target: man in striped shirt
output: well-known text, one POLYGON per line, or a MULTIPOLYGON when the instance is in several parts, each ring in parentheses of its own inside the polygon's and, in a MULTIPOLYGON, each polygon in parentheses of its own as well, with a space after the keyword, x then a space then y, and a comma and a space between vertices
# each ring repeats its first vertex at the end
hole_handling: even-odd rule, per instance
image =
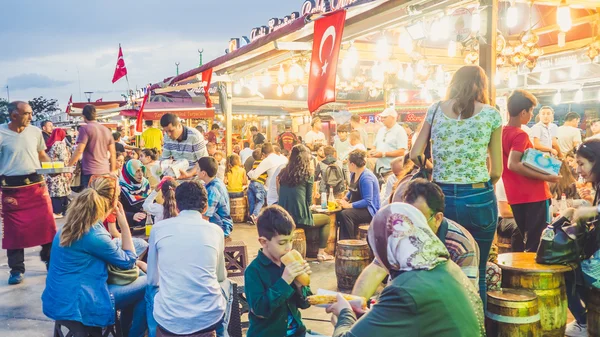
MULTIPOLYGON (((415 179, 409 183, 403 196, 402 201, 412 205, 421 211, 427 220, 429 226, 444 244, 449 252, 451 260, 455 262, 463 271, 476 288, 479 289, 479 248, 471 234, 463 227, 451 220, 445 218, 443 214, 445 202, 445 198, 441 189, 435 184, 423 179, 415 179)), ((355 284, 352 294, 369 298, 374 294, 378 287, 387 275, 387 271, 376 258, 361 274, 355 284)))
POLYGON ((171 159, 176 160, 188 160, 190 169, 185 172, 182 171, 179 179, 185 179, 194 177, 197 172, 197 166, 196 164, 199 159, 208 155, 203 136, 199 131, 193 128, 189 128, 181 124, 177 116, 168 112, 160 118, 160 123, 164 131, 167 135, 164 140, 163 150, 161 160, 171 159))

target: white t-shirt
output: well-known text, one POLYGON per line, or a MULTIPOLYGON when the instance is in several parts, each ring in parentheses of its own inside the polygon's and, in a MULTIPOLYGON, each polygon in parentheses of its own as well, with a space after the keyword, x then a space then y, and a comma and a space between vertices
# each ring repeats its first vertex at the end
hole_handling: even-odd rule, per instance
POLYGON ((304 142, 307 144, 325 144, 326 142, 326 138, 323 132, 314 132, 313 130, 309 130, 304 137, 304 142))
POLYGON ((4 124, 0 126, 0 175, 13 176, 28 175, 36 172, 41 166, 39 158, 39 152, 45 150, 46 146, 42 135, 42 131, 38 128, 30 125, 26 127, 21 133, 14 132, 8 128, 8 124, 4 124))
POLYGON ((563 126, 558 127, 557 132, 558 144, 560 149, 562 153, 566 153, 572 151, 574 148, 576 142, 578 144, 582 142, 581 132, 578 128, 570 126, 563 125, 563 126))
MULTIPOLYGON (((398 124, 396 124, 389 129, 383 125, 377 133, 374 145, 377 151, 382 152, 390 152, 402 149, 408 150, 408 137, 405 129, 398 124)), ((389 157, 380 158, 378 157, 376 167, 380 167, 384 168, 384 172, 391 170, 391 161, 395 158, 389 157)))

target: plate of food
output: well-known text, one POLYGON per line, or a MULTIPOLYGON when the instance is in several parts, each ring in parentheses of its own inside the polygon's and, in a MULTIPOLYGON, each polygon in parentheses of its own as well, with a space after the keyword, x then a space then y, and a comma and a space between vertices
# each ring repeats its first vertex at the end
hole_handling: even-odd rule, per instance
MULTIPOLYGON (((330 291, 322 289, 318 289, 317 294, 313 295, 307 297, 307 301, 312 305, 318 307, 326 308, 333 304, 337 302, 337 298, 338 292, 330 291)), ((364 297, 340 293, 351 305, 365 309, 367 305, 366 300, 364 297)))

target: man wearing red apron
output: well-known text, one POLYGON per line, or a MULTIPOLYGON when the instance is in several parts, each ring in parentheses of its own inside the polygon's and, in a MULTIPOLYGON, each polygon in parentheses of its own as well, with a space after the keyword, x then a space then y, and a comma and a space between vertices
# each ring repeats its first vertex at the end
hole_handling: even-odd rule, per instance
POLYGON ((8 284, 18 284, 22 282, 25 270, 24 259, 24 248, 42 245, 40 256, 47 268, 49 263, 51 243, 56 233, 56 226, 52 212, 51 201, 43 177, 36 173, 41 161, 50 161, 45 151, 46 147, 40 129, 30 125, 32 117, 32 109, 29 104, 19 101, 8 104, 10 123, 0 125, 0 180, 2 211, 2 248, 7 250, 8 264, 11 269, 8 284))

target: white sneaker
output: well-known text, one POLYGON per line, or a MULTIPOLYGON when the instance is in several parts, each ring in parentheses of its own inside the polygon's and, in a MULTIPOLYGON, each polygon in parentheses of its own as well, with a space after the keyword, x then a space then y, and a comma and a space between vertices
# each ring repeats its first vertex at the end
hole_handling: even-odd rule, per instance
POLYGON ((570 337, 586 337, 588 336, 587 331, 587 324, 581 324, 574 320, 573 322, 569 323, 566 327, 565 336, 570 337))
POLYGON ((63 215, 61 214, 53 214, 55 220, 56 219, 62 219, 63 217, 63 215))

